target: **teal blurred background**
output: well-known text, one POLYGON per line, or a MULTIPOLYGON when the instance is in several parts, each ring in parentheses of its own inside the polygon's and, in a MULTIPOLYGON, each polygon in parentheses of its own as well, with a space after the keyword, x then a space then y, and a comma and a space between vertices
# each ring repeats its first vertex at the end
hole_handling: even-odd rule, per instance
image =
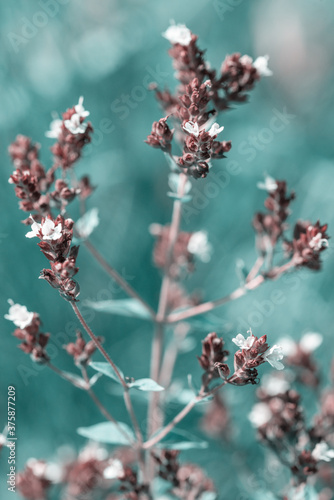
MULTIPOLYGON (((213 173, 226 171, 224 187, 208 178, 194 183, 195 199, 212 182, 211 194, 201 206, 189 204, 193 210, 183 222, 184 230, 206 229, 215 250, 210 264, 198 264, 196 274, 186 282, 187 290, 205 290, 205 299, 214 299, 231 291, 240 284, 234 267, 238 258, 251 266, 256 256, 251 220, 254 212, 262 208, 265 194, 255 186, 265 173, 286 181, 297 193, 291 220, 299 218, 329 222, 329 235, 334 227, 333 132, 334 4, 328 0, 257 0, 163 1, 153 0, 72 0, 4 2, 0 2, 1 41, 0 64, 1 203, 3 215, 0 222, 1 286, 0 314, 3 319, 9 298, 40 314, 46 331, 51 332, 56 353, 53 363, 72 371, 71 359, 60 349, 62 344, 72 338, 78 325, 68 304, 47 283, 37 279, 46 262, 33 240, 27 240, 13 189, 7 181, 12 169, 7 154, 7 146, 19 132, 42 144, 41 159, 48 167, 51 161, 50 140, 43 135, 49 126, 52 111, 62 112, 83 97, 95 130, 93 141, 77 168, 78 174, 88 173, 97 189, 89 201, 89 207, 99 207, 101 223, 91 239, 101 252, 153 306, 157 305, 160 274, 151 265, 152 238, 148 231, 150 222, 165 223, 170 220, 172 201, 166 196, 168 167, 160 151, 151 149, 143 142, 161 113, 153 94, 147 90, 147 83, 156 79, 160 85, 174 86, 173 71, 167 51, 170 44, 160 36, 172 20, 185 24, 199 36, 199 47, 207 49, 207 57, 213 67, 219 67, 226 54, 238 51, 254 56, 269 54, 274 77, 262 80, 251 94, 250 102, 222 115, 218 121, 225 126, 224 138, 234 144, 227 160, 215 163, 213 173), (272 118, 281 112, 285 116, 279 131, 271 132, 272 118), (238 163, 238 169, 231 174, 231 160, 238 163), (118 100, 127 100, 131 96, 122 109, 118 100)), ((84 445, 84 439, 76 435, 76 427, 103 421, 86 394, 74 389, 45 369, 36 370, 26 355, 17 348, 10 323, 1 318, 1 350, 0 427, 5 424, 7 385, 15 385, 17 394, 18 469, 30 457, 51 458, 58 447, 67 444, 77 447, 84 445), (24 382, 17 369, 23 366, 32 371, 24 382)), ((250 325, 256 335, 269 334, 272 343, 285 334, 298 338, 306 331, 318 331, 324 335, 324 343, 317 352, 325 383, 333 350, 333 251, 325 252, 323 271, 316 273, 304 271, 292 278, 270 283, 248 296, 216 311, 229 348, 233 334, 250 325), (269 295, 279 289, 283 297, 281 305, 273 305, 269 295)), ((255 399, 255 387, 231 388, 226 391, 233 418, 233 443, 212 443, 209 449, 182 456, 203 464, 215 481, 222 498, 242 499, 259 498, 260 489, 274 489, 283 478, 263 471, 265 452, 256 443, 247 416, 255 399)), ((128 376, 147 376, 152 329, 149 323, 95 313, 90 318, 90 325, 96 333, 105 337, 108 350, 128 376)), ((124 297, 83 247, 79 254, 81 301, 124 297)), ((199 378, 200 370, 195 357, 208 330, 192 332, 197 344, 192 352, 182 356, 176 368, 176 377, 184 381, 188 372, 199 378)), ((111 396, 112 388, 99 382, 96 391, 119 418, 125 419, 122 403, 118 396, 111 396)), ((1 498, 10 498, 3 481, 7 468, 5 451, 2 457, 1 498)), ((195 427, 199 414, 195 412, 183 425, 195 427)), ((138 403, 139 420, 144 424, 145 405, 138 403)), ((304 396, 311 410, 314 406, 314 396, 308 392, 304 396)), ((78 208, 71 207, 75 216, 78 208)))

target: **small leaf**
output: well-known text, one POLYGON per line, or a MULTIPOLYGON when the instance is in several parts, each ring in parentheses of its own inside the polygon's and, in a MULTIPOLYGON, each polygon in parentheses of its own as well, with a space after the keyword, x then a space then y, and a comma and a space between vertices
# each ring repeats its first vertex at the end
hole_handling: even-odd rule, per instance
POLYGON ((79 239, 84 240, 88 238, 99 224, 98 208, 93 208, 88 211, 80 218, 79 218, 75 224, 75 231, 77 234, 79 239))
POLYGON ((206 492, 205 492, 201 495, 199 500, 217 500, 217 494, 214 492, 208 491, 206 492))
POLYGON ((186 203, 192 200, 192 196, 190 195, 186 195, 182 197, 180 197, 176 194, 171 192, 167 192, 167 196, 183 203, 186 203))
POLYGON ((64 370, 63 374, 64 374, 63 378, 64 378, 71 381, 76 387, 86 390, 87 388, 87 384, 83 378, 75 374, 69 372, 65 372, 64 370))
POLYGON ((139 390, 142 391, 150 391, 157 392, 162 391, 165 389, 164 388, 153 380, 149 378, 142 378, 128 384, 130 388, 134 388, 139 390))
POLYGON ((128 299, 108 300, 96 302, 89 300, 85 301, 85 305, 95 310, 100 312, 104 312, 122 316, 133 317, 144 319, 151 319, 151 316, 148 310, 136 299, 128 299))
POLYGON ((128 425, 122 422, 115 423, 111 422, 104 422, 88 427, 81 427, 77 429, 77 433, 82 436, 87 438, 98 442, 111 444, 122 445, 129 445, 133 439, 135 441, 135 437, 132 431, 128 425))
MULTIPOLYGON (((91 367, 98 372, 107 376, 115 381, 119 383, 121 383, 119 378, 114 370, 110 364, 106 362, 90 362, 89 365, 91 367)), ((117 367, 118 370, 123 379, 125 377, 124 376, 121 370, 117 367)))
POLYGON ((101 378, 102 374, 103 373, 97 373, 91 377, 89 381, 90 383, 90 387, 93 387, 100 378, 101 378))
POLYGON ((201 441, 197 440, 197 437, 186 431, 178 429, 174 429, 165 439, 160 442, 158 446, 164 449, 179 450, 204 449, 208 447, 208 443, 205 441, 201 441), (179 438, 183 438, 182 440, 179 438))

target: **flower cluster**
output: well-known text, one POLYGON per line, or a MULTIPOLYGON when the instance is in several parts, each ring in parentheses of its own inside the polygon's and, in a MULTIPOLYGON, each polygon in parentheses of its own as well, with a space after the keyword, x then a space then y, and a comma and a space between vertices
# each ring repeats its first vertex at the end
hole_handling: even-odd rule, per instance
POLYGON ((56 119, 51 122, 50 129, 51 130, 46 133, 47 137, 57 139, 57 142, 52 146, 51 150, 55 158, 55 164, 60 166, 64 169, 68 169, 72 167, 75 162, 77 162, 81 155, 83 147, 91 141, 90 134, 94 131, 90 122, 85 122, 86 118, 90 113, 83 108, 83 97, 80 97, 78 104, 69 109, 62 115, 62 119, 56 119))
POLYGON ((290 212, 289 209, 290 204, 295 198, 295 192, 287 193, 287 185, 285 181, 279 181, 267 176, 264 183, 258 183, 258 187, 267 191, 268 196, 264 203, 264 204, 269 213, 264 213, 260 212, 255 214, 253 221, 253 225, 258 235, 257 244, 259 250, 261 254, 265 255, 268 249, 268 245, 274 247, 279 239, 287 228, 285 222, 290 212))
POLYGON ((49 490, 53 483, 53 475, 49 473, 47 464, 43 461, 34 459, 29 459, 24 470, 17 475, 17 489, 23 497, 29 500, 47 500, 49 490))
POLYGON ((303 407, 301 407, 299 394, 284 383, 284 379, 277 379, 274 391, 274 384, 263 384, 258 391, 259 403, 255 404, 249 416, 250 421, 257 430, 259 439, 273 450, 281 461, 290 468, 297 485, 305 484, 308 477, 319 472, 322 462, 329 462, 334 456, 334 451, 330 448, 325 440, 329 439, 334 427, 328 427, 328 421, 322 428, 323 415, 315 417, 313 428, 308 429, 305 424, 303 407))
POLYGON ((326 233, 327 228, 327 224, 321 225, 319 220, 314 224, 304 221, 298 221, 294 230, 294 237, 292 242, 286 242, 285 247, 286 251, 292 254, 292 260, 296 266, 303 266, 315 270, 319 270, 321 266, 321 254, 328 246, 329 237, 326 233))
POLYGON ((257 212, 253 219, 253 225, 257 235, 256 243, 259 253, 263 259, 267 259, 269 266, 267 276, 273 278, 277 278, 282 271, 303 266, 315 270, 319 270, 321 266, 320 254, 328 247, 328 241, 329 237, 326 233, 327 225, 321 225, 319 221, 314 224, 304 221, 299 221, 295 224, 292 241, 289 240, 285 233, 288 227, 286 221, 290 213, 290 204, 295 198, 295 192, 287 193, 287 186, 285 181, 279 181, 267 176, 264 183, 258 183, 258 187, 267 191, 268 196, 264 204, 268 211, 267 213, 257 212), (279 240, 282 240, 282 244, 285 255, 288 260, 284 266, 271 268, 275 249, 279 240))
POLYGON ((175 94, 171 94, 168 90, 160 91, 154 83, 150 86, 156 90, 156 96, 167 116, 158 122, 154 122, 152 132, 148 137, 146 142, 153 147, 157 147, 171 154, 171 143, 174 134, 182 149, 182 156, 173 158, 176 164, 184 173, 197 179, 202 177, 206 177, 209 171, 211 159, 224 158, 224 154, 231 149, 231 143, 227 141, 220 142, 216 140, 219 133, 223 128, 216 123, 212 126, 212 118, 220 111, 228 109, 230 102, 242 102, 246 100, 246 93, 261 76, 269 76, 272 72, 267 68, 268 56, 262 57, 253 62, 252 58, 246 55, 234 54, 227 57, 222 65, 220 75, 216 71, 211 69, 204 58, 204 52, 197 46, 197 37, 184 25, 171 25, 163 35, 172 45, 169 54, 173 60, 173 65, 176 71, 176 78, 181 82, 175 94), (174 119, 176 132, 170 130, 165 122, 170 115, 174 119))
POLYGON ((15 170, 9 179, 9 183, 15 185, 15 194, 21 200, 19 204, 20 209, 27 212, 35 211, 43 214, 48 213, 49 207, 49 198, 43 194, 49 188, 53 181, 53 175, 51 169, 47 174, 39 159, 39 145, 33 143, 29 138, 22 135, 18 135, 13 143, 9 147, 9 153, 14 164, 15 170))
POLYGON ((58 289, 61 295, 66 299, 70 301, 76 300, 79 293, 79 284, 72 278, 78 271, 76 264, 76 260, 79 248, 78 246, 71 246, 73 235, 73 228, 74 222, 70 219, 65 219, 59 215, 54 221, 50 215, 45 218, 42 218, 41 223, 36 222, 32 219, 31 231, 25 235, 29 238, 37 237, 41 240, 38 244, 46 258, 50 261, 51 269, 42 269, 40 279, 45 279, 52 287, 58 289))
MULTIPOLYGON (((81 97, 78 104, 64 113, 62 120, 57 119, 52 122, 50 131, 46 133, 47 137, 58 139, 51 149, 54 155, 54 161, 49 171, 45 169, 39 160, 39 145, 35 144, 27 137, 18 134, 15 141, 9 146, 9 153, 14 165, 15 169, 8 182, 15 185, 15 194, 20 200, 19 206, 23 211, 32 213, 35 222, 40 222, 42 218, 52 214, 53 209, 63 214, 68 203, 78 197, 82 200, 86 199, 92 193, 93 189, 87 176, 77 181, 73 181, 73 174, 67 181, 66 176, 77 160, 81 157, 82 149, 90 140, 90 134, 92 130, 91 124, 84 121, 89 114, 83 107, 83 98, 81 97), (56 171, 60 168, 65 169, 61 179, 56 179, 56 171)), ((27 225, 32 223, 31 218, 24 221, 27 225)))
POLYGON ((34 361, 41 362, 48 361, 49 358, 46 352, 46 348, 50 334, 41 332, 40 329, 41 322, 38 313, 29 312, 26 307, 19 304, 15 304, 10 298, 9 300, 10 307, 8 314, 4 315, 6 319, 12 321, 17 328, 14 330, 13 335, 21 341, 18 347, 24 352, 31 355, 31 356, 34 361))
MULTIPOLYGON (((96 350, 96 344, 91 340, 87 342, 84 339, 80 331, 77 331, 77 337, 75 342, 71 342, 63 346, 68 354, 73 357, 74 361, 77 366, 84 366, 88 364, 92 356, 96 350)), ((98 337, 98 341, 101 343, 103 339, 98 337)))
POLYGON ((248 384, 256 384, 258 380, 258 376, 257 367, 266 362, 278 370, 282 370, 284 366, 281 361, 283 357, 282 347, 275 345, 271 348, 266 342, 266 335, 259 338, 255 336, 249 331, 250 335, 246 338, 241 334, 238 334, 232 341, 241 349, 235 353, 234 360, 234 372, 230 377, 230 369, 226 363, 228 352, 223 349, 224 345, 222 338, 218 338, 216 333, 212 333, 207 336, 202 343, 202 355, 198 358, 201 366, 206 372, 203 378, 203 385, 206 389, 211 380, 219 377, 227 383, 240 386, 248 384))
POLYGON ((157 239, 153 254, 153 259, 156 266, 161 269, 166 270, 173 279, 177 279, 182 275, 182 271, 186 270, 189 273, 194 271, 194 265, 195 257, 204 262, 209 262, 212 250, 208 238, 207 233, 203 231, 193 232, 179 232, 173 248, 173 253, 170 257, 169 252, 171 234, 169 225, 163 226, 153 223, 150 227, 150 231, 157 239))
POLYGON ((193 464, 180 464, 178 460, 179 455, 179 451, 175 450, 162 450, 160 455, 154 455, 155 460, 160 468, 158 473, 160 477, 171 484, 171 493, 180 499, 187 500, 194 500, 202 498, 203 494, 215 491, 213 483, 205 474, 201 468, 193 464))
POLYGON ((209 382, 213 379, 220 377, 220 373, 218 370, 218 365, 220 371, 229 370, 225 362, 227 359, 229 352, 224 349, 224 342, 222 338, 219 338, 215 332, 211 332, 202 342, 202 354, 198 358, 201 367, 205 372, 203 380, 204 385, 207 386, 209 382))

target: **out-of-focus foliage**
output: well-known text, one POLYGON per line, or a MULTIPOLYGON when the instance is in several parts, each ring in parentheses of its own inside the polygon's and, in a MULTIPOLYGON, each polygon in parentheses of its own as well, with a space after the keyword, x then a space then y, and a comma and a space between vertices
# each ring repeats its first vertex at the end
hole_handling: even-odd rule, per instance
MULTIPOLYGON (((334 7, 330 1, 309 0, 289 1, 261 0, 233 2, 226 0, 192 0, 163 2, 154 0, 82 0, 27 2, 0 2, 1 43, 0 64, 1 201, 3 214, 0 221, 1 285, 0 313, 3 318, 9 297, 40 314, 46 331, 52 332, 54 362, 71 370, 71 361, 61 347, 69 338, 73 339, 77 325, 70 308, 47 284, 37 279, 45 260, 33 241, 27 240, 15 197, 7 181, 11 169, 6 148, 19 132, 28 135, 42 145, 42 161, 50 162, 50 140, 44 137, 54 110, 60 112, 73 105, 82 94, 95 130, 94 138, 78 167, 79 174, 88 172, 97 188, 89 203, 99 209, 100 225, 91 237, 103 254, 152 305, 156 305, 160 276, 151 264, 152 237, 147 230, 151 222, 166 223, 170 217, 172 200, 166 196, 168 167, 161 153, 148 147, 143 141, 160 113, 153 94, 146 87, 154 79, 160 86, 173 85, 173 71, 167 54, 168 42, 160 36, 170 19, 187 24, 199 37, 199 47, 207 49, 208 58, 216 68, 228 53, 238 51, 254 56, 269 54, 274 77, 263 80, 251 95, 250 102, 226 113, 218 121, 226 127, 223 134, 233 145, 227 160, 217 163, 207 180, 194 182, 195 200, 188 205, 193 209, 183 223, 184 230, 206 229, 214 248, 211 263, 198 265, 197 273, 185 284, 189 290, 205 289, 205 298, 217 298, 239 285, 235 265, 239 258, 251 266, 255 257, 252 214, 262 207, 264 196, 255 186, 265 172, 278 179, 286 179, 297 194, 292 217, 329 222, 329 235, 334 227, 333 166, 334 93, 333 88, 333 35, 334 7), (233 160, 234 172, 222 174, 233 160), (200 195, 210 183, 209 196, 200 195)), ((74 389, 42 367, 36 369, 25 354, 17 349, 9 323, 2 320, 1 352, 0 427, 5 421, 6 387, 14 384, 17 390, 18 468, 31 456, 50 458, 57 447, 64 445, 81 446, 85 440, 74 431, 102 420, 84 392, 74 389)), ((320 331, 324 336, 324 342, 317 352, 326 384, 331 354, 333 327, 333 251, 328 249, 322 272, 301 271, 298 275, 271 283, 242 299, 216 311, 227 345, 231 347, 231 336, 251 326, 256 335, 269 334, 275 341, 285 333, 298 339, 305 330, 320 331), (273 290, 281 290, 281 303, 277 306, 271 299, 273 290)), ((246 492, 258 500, 261 492, 283 483, 284 473, 273 466, 263 470, 264 456, 261 447, 254 443, 254 435, 247 418, 254 401, 254 386, 226 389, 226 399, 232 413, 232 442, 225 444, 216 441, 196 454, 196 461, 204 465, 226 498, 237 498, 246 492)), ((149 349, 152 332, 149 322, 91 311, 90 324, 103 337, 116 362, 128 375, 136 378, 148 376, 149 349)), ((79 255, 81 298, 97 301, 125 298, 82 247, 79 255)), ((185 381, 189 372, 195 381, 201 374, 194 354, 200 352, 200 341, 209 330, 197 327, 193 334, 196 347, 182 356, 176 368, 176 377, 185 381)), ((116 416, 124 422, 125 412, 111 380, 107 396, 101 392, 102 384, 96 386, 100 396, 110 403, 116 416)), ((199 405, 184 425, 199 433, 194 427, 205 405, 199 405)), ((145 405, 138 399, 139 420, 144 423, 145 405)), ((170 419, 180 406, 174 402, 167 413, 170 419)), ((194 451, 184 452, 184 459, 194 459, 194 451)), ((312 396, 305 392, 305 399, 312 409, 312 396)), ((7 468, 4 456, 1 467, 7 468)))

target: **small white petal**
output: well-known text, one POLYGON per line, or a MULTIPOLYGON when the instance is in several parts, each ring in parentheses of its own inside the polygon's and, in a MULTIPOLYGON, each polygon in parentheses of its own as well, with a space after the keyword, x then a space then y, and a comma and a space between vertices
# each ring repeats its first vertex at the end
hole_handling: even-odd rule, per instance
POLYGON ((278 343, 282 349, 283 355, 287 357, 290 356, 294 356, 297 352, 297 345, 296 343, 292 338, 288 337, 284 337, 280 339, 279 339, 278 343))
POLYGON ((264 55, 266 56, 261 56, 256 59, 253 64, 253 66, 261 76, 271 76, 274 74, 273 73, 268 67, 269 55, 264 55))
POLYGON ((116 479, 120 477, 124 474, 124 470, 123 465, 121 461, 117 459, 113 459, 110 463, 110 465, 104 470, 103 474, 106 479, 116 479))
POLYGON ((266 176, 264 182, 261 182, 257 183, 257 188, 265 190, 270 193, 276 190, 277 188, 277 183, 275 179, 269 176, 266 176))
POLYGON ((212 252, 212 245, 209 243, 207 233, 204 231, 200 231, 193 233, 188 243, 187 249, 191 253, 199 257, 202 261, 206 263, 210 261, 212 252))
POLYGON ((312 453, 312 455, 315 460, 321 461, 330 462, 331 459, 334 458, 334 450, 330 449, 329 448, 326 442, 322 441, 316 445, 312 453))
POLYGON ((195 123, 189 121, 185 123, 185 124, 183 127, 184 130, 190 134, 194 135, 194 136, 198 137, 199 133, 199 127, 197 122, 195 123))
POLYGON ((240 58, 240 62, 245 65, 248 65, 253 63, 253 58, 251 57, 246 54, 241 57, 240 58))
POLYGON ((244 349, 250 349, 252 346, 255 340, 255 337, 252 335, 248 336, 247 339, 241 334, 239 334, 236 336, 237 337, 232 339, 232 342, 236 344, 239 348, 244 349))
POLYGON ((214 123, 211 127, 209 131, 208 132, 211 137, 216 136, 221 132, 223 131, 224 127, 224 126, 221 127, 220 128, 218 123, 214 123))
POLYGON ((273 345, 265 354, 264 352, 263 358, 273 367, 278 370, 282 370, 284 369, 284 365, 280 362, 283 358, 284 356, 282 347, 278 345, 273 345))
POLYGON ((299 344, 302 350, 307 353, 313 352, 315 350, 321 345, 323 341, 323 337, 321 334, 314 332, 309 332, 304 335, 300 341, 299 344))
POLYGON ((59 135, 60 135, 63 122, 61 119, 57 118, 58 119, 54 119, 50 124, 50 130, 45 133, 45 136, 49 138, 53 138, 58 139, 59 135))
POLYGON ((272 415, 270 409, 267 404, 263 403, 258 403, 253 406, 253 408, 248 417, 250 421, 255 428, 258 428, 264 425, 271 419, 272 415))
POLYGON ((189 45, 191 41, 192 35, 191 31, 183 24, 177 24, 179 25, 172 24, 174 25, 169 26, 167 30, 163 33, 162 34, 163 37, 170 41, 170 43, 175 44, 179 44, 184 46, 188 46, 189 45))
POLYGON ((26 307, 19 304, 14 304, 13 301, 9 301, 11 305, 8 312, 4 317, 8 320, 13 322, 19 328, 23 329, 30 325, 32 321, 34 316, 34 312, 29 312, 26 307))

